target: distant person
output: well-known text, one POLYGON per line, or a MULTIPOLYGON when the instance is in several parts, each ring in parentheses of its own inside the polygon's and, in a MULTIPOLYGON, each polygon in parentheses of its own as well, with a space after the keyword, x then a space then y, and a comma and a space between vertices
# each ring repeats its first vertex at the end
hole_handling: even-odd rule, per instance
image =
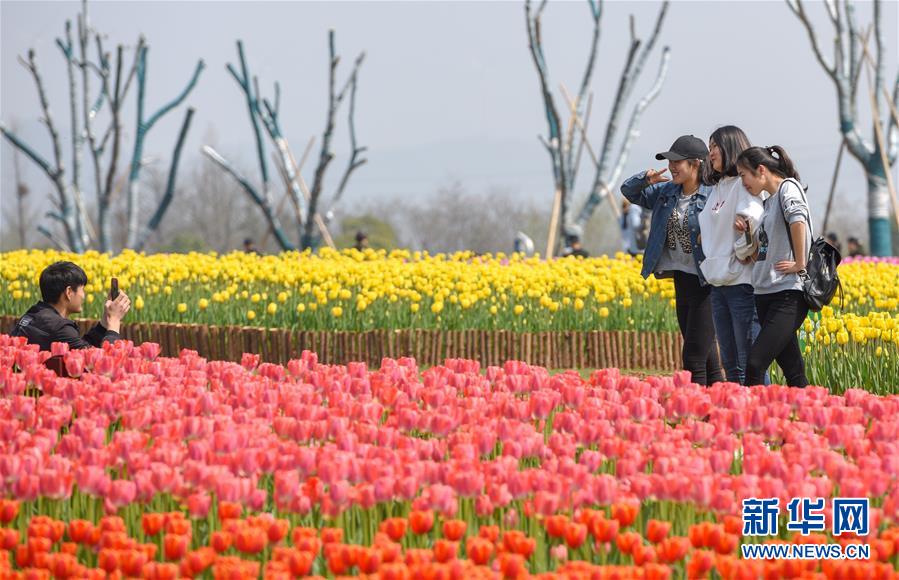
POLYGON ((848 255, 852 257, 866 256, 864 248, 860 242, 856 237, 850 237, 847 241, 847 247, 848 255))
POLYGON ((258 253, 257 249, 254 242, 251 238, 245 238, 243 241, 243 251, 247 253, 258 253))
POLYGON ((369 240, 367 234, 363 231, 356 231, 355 238, 355 242, 353 247, 359 251, 363 251, 369 247, 369 240))
POLYGON ((30 344, 38 344, 41 350, 50 351, 52 343, 59 342, 68 344, 73 350, 101 346, 103 342, 114 342, 120 339, 120 329, 121 321, 130 309, 130 298, 119 290, 117 298, 106 300, 102 318, 91 330, 82 337, 75 322, 70 320, 70 316, 81 312, 85 297, 85 287, 88 281, 84 270, 72 262, 61 261, 52 264, 43 270, 39 279, 42 300, 28 310, 20 319, 12 331, 10 336, 25 336, 30 344))
POLYGON ((582 248, 581 242, 579 237, 574 235, 569 235, 566 239, 566 247, 562 253, 562 257, 577 257, 588 258, 590 254, 582 248))
POLYGON ((645 248, 640 248, 638 244, 638 237, 643 221, 643 210, 639 205, 633 204, 625 199, 622 204, 621 227, 623 250, 633 257, 640 253, 645 248))
POLYGON ((837 235, 835 232, 831 232, 826 235, 826 239, 828 243, 832 246, 837 249, 838 252, 842 252, 842 248, 837 235))
POLYGON ((710 289, 699 267, 704 256, 699 241, 699 216, 705 206, 711 188, 702 184, 703 165, 708 162, 709 151, 704 142, 692 135, 685 135, 678 138, 669 150, 656 155, 657 160, 668 159, 668 169, 650 169, 632 176, 621 185, 621 192, 630 201, 652 212, 650 233, 644 256, 641 274, 646 279, 651 273, 657 278, 673 278, 677 318, 684 341, 682 353, 682 367, 691 373, 693 382, 702 385, 710 385, 724 379, 717 350, 710 295, 710 289), (671 178, 663 175, 670 170, 671 178))

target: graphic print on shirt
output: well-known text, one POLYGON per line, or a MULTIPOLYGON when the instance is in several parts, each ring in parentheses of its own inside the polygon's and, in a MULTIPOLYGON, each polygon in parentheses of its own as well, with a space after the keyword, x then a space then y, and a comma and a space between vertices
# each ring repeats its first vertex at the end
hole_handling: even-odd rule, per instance
POLYGON ((758 232, 759 240, 758 254, 757 261, 763 261, 766 259, 769 242, 764 226, 764 224, 760 224, 758 232))
POLYGON ((693 250, 690 239, 688 221, 686 213, 684 213, 682 219, 679 211, 675 208, 669 218, 667 225, 666 245, 669 250, 675 250, 678 243, 684 254, 692 254, 693 250))

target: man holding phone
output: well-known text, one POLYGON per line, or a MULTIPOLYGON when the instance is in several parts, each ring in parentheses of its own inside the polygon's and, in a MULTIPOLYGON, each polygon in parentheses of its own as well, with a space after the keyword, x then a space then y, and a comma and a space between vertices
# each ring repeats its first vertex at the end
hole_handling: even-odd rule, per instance
POLYGON ((113 342, 120 339, 121 321, 130 309, 130 300, 124 292, 119 291, 117 281, 113 279, 100 322, 82 337, 75 322, 69 319, 70 315, 80 313, 85 299, 85 288, 87 277, 83 269, 71 262, 60 261, 49 266, 41 273, 39 283, 43 300, 32 307, 21 317, 11 333, 12 336, 26 336, 29 344, 39 344, 41 350, 50 350, 51 343, 58 342, 68 343, 73 350, 101 346, 103 342, 113 342))

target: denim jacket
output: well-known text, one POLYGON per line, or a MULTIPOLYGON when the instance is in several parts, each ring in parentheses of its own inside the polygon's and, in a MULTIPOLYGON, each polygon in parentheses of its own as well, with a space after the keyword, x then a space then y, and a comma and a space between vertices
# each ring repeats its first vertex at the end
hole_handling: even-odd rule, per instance
MULTIPOLYGON (((644 171, 624 181, 620 188, 623 195, 631 202, 652 211, 650 231, 643 259, 642 276, 646 279, 652 272, 658 277, 667 277, 663 273, 654 271, 662 255, 666 238, 668 221, 682 192, 682 186, 669 182, 647 185, 644 171)), ((707 284, 699 266, 705 258, 699 239, 700 230, 698 218, 712 189, 708 186, 700 185, 699 190, 693 196, 687 210, 687 218, 694 258, 701 285, 707 284)))

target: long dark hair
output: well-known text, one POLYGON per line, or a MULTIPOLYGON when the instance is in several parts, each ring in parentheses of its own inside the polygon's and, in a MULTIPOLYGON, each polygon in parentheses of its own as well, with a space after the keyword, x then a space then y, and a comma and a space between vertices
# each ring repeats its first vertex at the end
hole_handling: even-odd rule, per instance
POLYGON ((737 160, 737 164, 749 169, 756 175, 758 167, 763 165, 771 172, 784 178, 792 178, 798 181, 800 180, 799 174, 790 158, 782 147, 778 145, 766 147, 751 147, 743 151, 739 156, 737 160))
POLYGON ((706 173, 705 180, 707 184, 715 184, 726 176, 737 177, 736 163, 739 155, 752 146, 750 141, 742 129, 733 125, 726 125, 715 130, 709 138, 710 146, 712 142, 716 144, 720 151, 722 166, 722 172, 715 171, 710 162, 705 169, 706 173))

